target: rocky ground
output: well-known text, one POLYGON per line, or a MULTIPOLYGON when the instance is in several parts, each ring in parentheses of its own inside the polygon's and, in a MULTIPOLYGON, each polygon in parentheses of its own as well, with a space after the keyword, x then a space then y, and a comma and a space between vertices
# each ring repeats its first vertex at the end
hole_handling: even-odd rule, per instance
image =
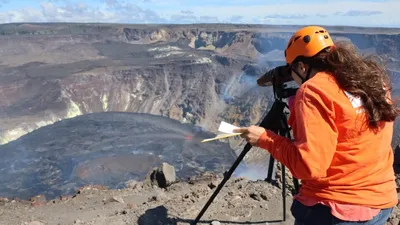
MULTIPOLYGON (((128 181, 125 189, 111 190, 101 186, 87 186, 81 189, 73 196, 65 196, 52 200, 47 200, 42 196, 38 196, 26 201, 2 199, 0 205, 0 225, 34 225, 53 224, 57 225, 72 224, 100 225, 107 224, 147 224, 151 225, 172 224, 176 225, 185 224, 191 224, 223 178, 220 175, 205 173, 200 176, 192 177, 187 181, 176 182, 174 168, 164 163, 160 168, 156 168, 149 172, 146 180, 142 182, 128 181)), ((264 181, 250 181, 243 178, 231 178, 222 189, 203 216, 198 224, 293 224, 293 218, 290 213, 291 196, 289 192, 286 198, 287 207, 286 212, 286 221, 283 221, 281 189, 264 181)), ((398 225, 400 216, 397 207, 389 223, 398 225)))
MULTIPOLYGON (((0 206, 0 224, 9 225, 69 224, 117 224, 191 224, 223 178, 219 175, 207 173, 200 176, 192 177, 186 182, 174 182, 175 178, 174 168, 165 164, 154 172, 149 173, 146 180, 142 182, 132 181, 127 182, 126 188, 117 190, 110 190, 101 186, 87 186, 81 189, 73 196, 65 196, 52 200, 47 200, 42 196, 38 196, 25 201, 2 199, 0 206)), ((280 188, 262 181, 251 181, 241 178, 231 178, 221 191, 205 213, 198 224, 218 224, 217 221, 223 224, 294 224, 289 211, 291 197, 287 196, 286 222, 282 222, 282 200, 280 188)))

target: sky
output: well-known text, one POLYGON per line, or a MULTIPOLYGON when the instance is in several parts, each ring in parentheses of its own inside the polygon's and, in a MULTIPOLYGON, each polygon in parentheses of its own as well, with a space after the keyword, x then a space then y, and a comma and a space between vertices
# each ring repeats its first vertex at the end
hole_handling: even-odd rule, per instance
POLYGON ((0 23, 27 22, 78 22, 151 24, 156 23, 182 24, 193 23, 221 23, 299 25, 325 25, 383 27, 400 27, 400 0, 201 0, 197 1, 193 0, 0 0, 0 23))

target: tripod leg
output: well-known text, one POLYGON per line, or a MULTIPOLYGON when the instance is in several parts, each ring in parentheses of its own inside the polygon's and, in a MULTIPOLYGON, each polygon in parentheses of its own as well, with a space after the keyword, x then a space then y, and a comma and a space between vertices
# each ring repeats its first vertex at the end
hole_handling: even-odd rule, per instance
MULTIPOLYGON (((292 140, 289 127, 288 128, 286 116, 282 115, 281 121, 284 123, 282 124, 285 130, 284 132, 286 133, 286 137, 290 139, 291 140, 292 140)), ((293 178, 293 182, 295 190, 295 193, 293 194, 298 194, 299 192, 299 183, 298 178, 297 180, 294 176, 293 178)))
POLYGON ((286 221, 286 181, 285 166, 282 164, 281 163, 282 169, 282 193, 283 209, 283 221, 286 221))
POLYGON ((274 169, 275 160, 272 156, 271 154, 270 156, 268 169, 267 178, 265 180, 270 183, 272 182, 272 177, 274 169))
POLYGON ((252 147, 250 144, 246 144, 246 145, 244 148, 244 149, 233 164, 228 172, 224 174, 224 178, 218 186, 210 198, 201 211, 198 215, 195 220, 192 224, 195 225, 197 224, 209 206, 218 194, 227 181, 228 181, 235 170, 242 160, 252 147))
MULTIPOLYGON (((224 174, 224 178, 206 204, 201 211, 192 224, 197 224, 202 216, 205 212, 214 199, 233 173, 236 168, 243 159, 244 157, 252 147, 249 143, 245 145, 244 149, 230 169, 229 171, 224 174)), ((285 105, 282 101, 276 100, 267 114, 262 121, 259 126, 268 129, 272 130, 276 130, 277 128, 276 122, 276 118, 279 118, 280 113, 282 112, 285 106, 285 105)), ((272 160, 272 165, 270 165, 271 168, 269 173, 271 173, 271 178, 272 176, 272 169, 274 165, 274 159, 269 159, 272 160)))
POLYGON ((293 178, 293 181, 295 189, 295 194, 298 194, 299 192, 299 183, 297 179, 293 178))

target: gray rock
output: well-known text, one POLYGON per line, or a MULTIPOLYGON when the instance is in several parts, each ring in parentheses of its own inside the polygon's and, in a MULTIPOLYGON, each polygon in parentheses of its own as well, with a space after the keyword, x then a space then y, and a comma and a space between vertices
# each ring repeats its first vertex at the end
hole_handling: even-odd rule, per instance
POLYGON ((104 204, 110 203, 113 202, 118 202, 123 204, 125 203, 122 197, 120 196, 114 196, 108 199, 105 199, 103 200, 104 204))
POLYGON ((167 163, 162 163, 162 165, 158 168, 154 168, 148 175, 146 181, 147 184, 153 185, 157 186, 161 188, 165 188, 169 186, 175 182, 176 180, 176 175, 175 168, 171 165, 167 163))
POLYGON ((164 175, 165 181, 166 182, 166 186, 168 186, 175 182, 176 180, 176 175, 175 168, 171 165, 167 163, 163 163, 161 167, 163 175, 164 175))
POLYGON ((125 183, 126 187, 132 189, 136 189, 140 187, 140 183, 138 181, 132 180, 130 180, 125 183))

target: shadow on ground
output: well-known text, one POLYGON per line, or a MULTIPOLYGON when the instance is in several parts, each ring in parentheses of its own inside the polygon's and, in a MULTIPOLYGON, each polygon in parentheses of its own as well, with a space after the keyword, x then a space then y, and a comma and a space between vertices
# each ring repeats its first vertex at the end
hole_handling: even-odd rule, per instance
MULTIPOLYGON (((194 220, 189 219, 173 218, 169 218, 168 215, 168 209, 163 206, 159 206, 151 209, 148 209, 143 215, 139 217, 138 222, 139 225, 147 225, 151 224, 158 225, 177 225, 178 223, 193 224, 194 220)), ((262 221, 252 222, 246 222, 228 221, 224 221, 218 220, 222 224, 254 224, 279 223, 284 222, 281 220, 262 221)), ((201 220, 197 223, 200 224, 209 224, 213 221, 209 220, 201 220)))

